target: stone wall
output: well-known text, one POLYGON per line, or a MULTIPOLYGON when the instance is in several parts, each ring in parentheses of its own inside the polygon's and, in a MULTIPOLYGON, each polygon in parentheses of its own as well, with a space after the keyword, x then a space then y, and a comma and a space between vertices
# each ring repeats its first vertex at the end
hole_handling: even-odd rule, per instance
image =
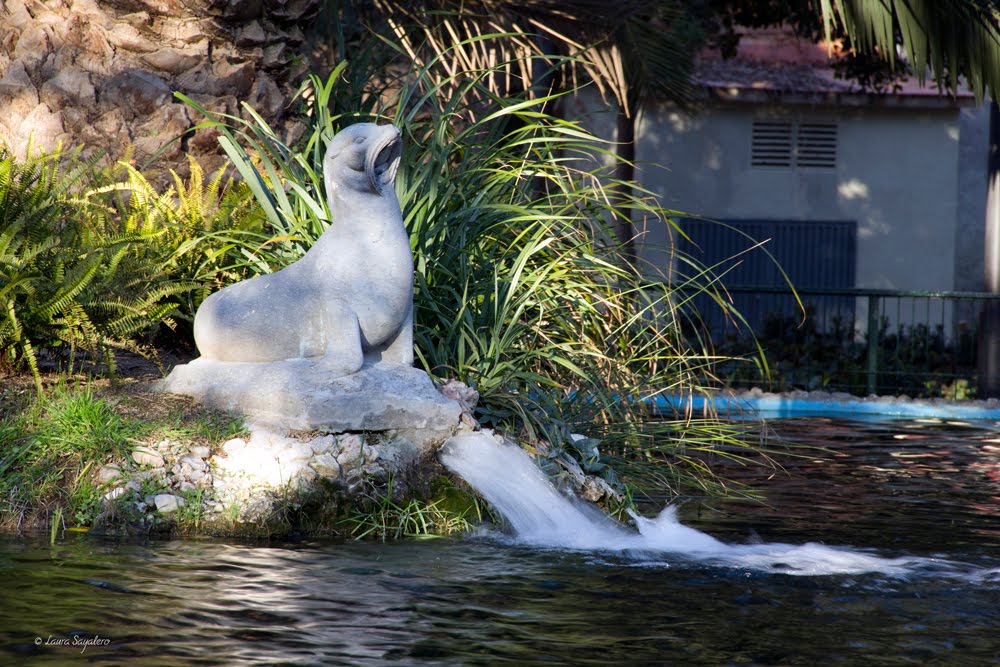
POLYGON ((189 131, 204 118, 172 96, 175 91, 183 92, 214 112, 240 114, 240 102, 245 101, 272 123, 279 123, 287 114, 289 101, 306 67, 304 28, 314 21, 320 0, 64 0, 0 0, 0 141, 20 155, 29 144, 51 150, 60 142, 65 149, 83 145, 89 153, 101 149, 117 160, 131 143, 139 164, 173 140, 158 163, 185 171, 185 153, 194 154, 207 169, 222 163, 213 130, 189 131))

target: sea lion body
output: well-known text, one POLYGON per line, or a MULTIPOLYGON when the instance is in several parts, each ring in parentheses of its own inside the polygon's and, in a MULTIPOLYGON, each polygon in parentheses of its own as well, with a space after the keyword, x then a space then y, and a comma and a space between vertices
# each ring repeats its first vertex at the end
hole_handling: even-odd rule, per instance
POLYGON ((412 320, 413 258, 393 184, 401 153, 400 132, 394 127, 364 123, 346 127, 330 141, 324 161, 324 175, 332 223, 300 260, 276 272, 237 283, 207 297, 197 312, 194 325, 195 341, 203 358, 221 361, 269 362, 298 358, 319 358, 342 373, 356 372, 366 359, 412 365, 412 320))

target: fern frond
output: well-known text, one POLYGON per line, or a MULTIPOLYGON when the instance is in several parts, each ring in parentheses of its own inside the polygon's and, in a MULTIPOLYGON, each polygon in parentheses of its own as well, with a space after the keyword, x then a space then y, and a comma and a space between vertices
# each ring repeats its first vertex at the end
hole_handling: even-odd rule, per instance
POLYGON ((92 281, 100 268, 99 256, 94 258, 88 263, 78 268, 74 271, 77 275, 73 277, 69 284, 65 284, 37 308, 37 312, 44 318, 49 319, 68 308, 74 300, 92 281))

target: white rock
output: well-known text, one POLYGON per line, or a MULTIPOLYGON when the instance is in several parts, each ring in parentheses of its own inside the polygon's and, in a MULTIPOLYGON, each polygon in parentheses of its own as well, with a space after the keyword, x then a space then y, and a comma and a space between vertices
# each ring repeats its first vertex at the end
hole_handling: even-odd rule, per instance
POLYGON ((193 455, 187 455, 180 458, 179 461, 183 466, 198 470, 204 470, 207 466, 203 459, 203 458, 193 455))
POLYGON ((210 448, 206 446, 195 446, 190 448, 190 454, 199 458, 203 460, 208 458, 211 454, 210 448))
POLYGON ((340 451, 337 457, 337 461, 341 466, 352 467, 360 466, 364 460, 364 443, 362 437, 352 434, 340 438, 338 442, 340 451))
POLYGON ((228 441, 222 445, 222 449, 227 455, 231 456, 243 450, 247 445, 246 441, 239 438, 235 438, 228 441))
POLYGON ((332 435, 321 436, 310 441, 310 445, 313 453, 317 455, 329 452, 335 445, 336 438, 332 435))
POLYGON ((340 477, 341 473, 341 468, 335 457, 329 453, 324 453, 314 457, 309 464, 317 474, 324 478, 335 479, 340 477))
POLYGON ((312 482, 316 480, 318 476, 316 471, 307 466, 305 466, 298 471, 294 477, 294 481, 300 489, 309 486, 312 482))
POLYGON ((297 466, 307 463, 312 456, 312 451, 308 444, 292 441, 276 455, 280 465, 285 466, 297 466))
POLYGON ((142 446, 135 449, 132 453, 132 459, 137 465, 150 468, 159 468, 164 466, 164 460, 161 455, 149 447, 142 446))
POLYGON ((287 484, 304 470, 311 470, 308 466, 306 460, 301 460, 279 465, 277 471, 278 475, 261 475, 261 481, 271 486, 281 486, 287 484))
POLYGON ((441 395, 425 372, 412 367, 399 365, 375 365, 346 376, 332 378, 321 360, 301 359, 269 363, 226 362, 198 359, 188 364, 177 366, 159 386, 161 390, 188 395, 210 406, 226 410, 238 410, 262 422, 267 422, 298 430, 319 430, 333 433, 414 429, 451 432, 459 423, 462 411, 459 404, 441 395))
POLYGON ((153 504, 155 504, 156 510, 161 513, 172 513, 177 511, 184 506, 185 502, 184 498, 171 494, 158 494, 153 497, 153 504))
POLYGON ((113 481, 121 477, 121 470, 117 464, 109 464, 100 469, 97 474, 97 479, 99 484, 103 485, 113 481))
POLYGON ((454 379, 450 379, 445 385, 440 388, 441 393, 448 398, 459 402, 464 411, 470 411, 476 407, 480 397, 478 392, 464 383, 454 379))

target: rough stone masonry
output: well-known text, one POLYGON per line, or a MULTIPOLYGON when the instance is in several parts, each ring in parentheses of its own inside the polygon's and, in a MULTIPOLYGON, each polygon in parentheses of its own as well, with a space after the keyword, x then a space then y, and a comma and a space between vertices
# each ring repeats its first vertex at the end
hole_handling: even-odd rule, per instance
MULTIPOLYGON (((308 25, 319 8, 319 0, 163 0, 0 0, 0 143, 21 155, 29 144, 47 150, 84 146, 86 154, 104 150, 112 160, 118 160, 131 143, 140 163, 170 143, 157 164, 187 174, 186 154, 192 154, 208 172, 224 164, 213 129, 189 130, 201 120, 172 95, 182 91, 213 112, 240 115, 244 100, 279 129, 287 111, 286 106, 307 66, 306 37, 301 26, 308 25)), ((293 123, 285 129, 293 135, 303 129, 293 123)))

